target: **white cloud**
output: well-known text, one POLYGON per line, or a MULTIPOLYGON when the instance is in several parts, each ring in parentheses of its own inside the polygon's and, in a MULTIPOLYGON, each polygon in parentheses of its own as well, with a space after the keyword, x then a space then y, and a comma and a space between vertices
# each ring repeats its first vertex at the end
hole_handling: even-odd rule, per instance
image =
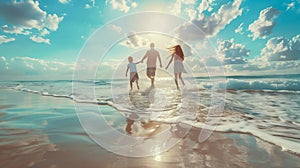
POLYGON ((133 2, 131 5, 132 8, 135 8, 139 5, 135 2, 133 2))
POLYGON ((246 49, 244 45, 240 44, 236 44, 232 38, 231 40, 219 41, 218 44, 218 52, 220 56, 223 60, 223 64, 243 64, 247 62, 247 56, 248 58, 250 54, 250 50, 246 49))
POLYGON ((175 15, 177 15, 181 13, 181 9, 182 3, 181 5, 181 0, 176 0, 175 4, 171 7, 171 11, 170 12, 175 15))
POLYGON ((6 43, 10 42, 15 41, 15 38, 9 38, 4 35, 0 35, 0 46, 2 43, 6 43))
POLYGON ((34 29, 40 31, 46 28, 52 31, 56 31, 58 28, 59 23, 63 20, 63 16, 60 17, 56 14, 47 14, 47 12, 42 10, 39 6, 39 2, 38 1, 28 0, 22 0, 18 1, 11 1, 10 3, 6 2, 0 1, 0 17, 2 17, 4 21, 8 23, 10 25, 5 25, 1 27, 3 31, 8 33, 23 34, 27 35, 30 34, 29 30, 34 29))
POLYGON ((132 2, 128 0, 107 0, 106 2, 111 4, 112 8, 118 10, 122 11, 122 12, 126 13, 130 10, 131 6, 133 8, 137 7, 138 4, 136 2, 132 2))
POLYGON ((12 26, 14 27, 8 27, 8 25, 5 25, 0 28, 4 31, 3 32, 11 34, 19 34, 28 35, 32 32, 26 31, 24 31, 24 28, 20 27, 12 26))
POLYGON ((300 34, 299 34, 295 36, 290 40, 283 37, 276 37, 272 38, 267 42, 266 46, 262 49, 261 53, 262 59, 269 61, 283 61, 296 60, 300 60, 300 34))
POLYGON ((41 36, 44 36, 50 34, 50 33, 47 29, 43 29, 40 33, 41 36))
POLYGON ((38 43, 43 43, 50 44, 50 40, 48 39, 47 39, 33 35, 33 36, 30 37, 31 40, 38 43))
POLYGON ((250 35, 253 37, 253 41, 254 40, 258 38, 262 38, 265 39, 270 33, 271 35, 272 30, 274 27, 276 23, 275 24, 274 19, 281 13, 277 9, 270 7, 261 11, 260 14, 259 18, 249 25, 248 30, 249 30, 254 34, 250 35))
MULTIPOLYGON (((56 79, 71 79, 74 68, 74 64, 68 64, 56 61, 50 61, 39 59, 28 57, 14 57, 10 59, 6 59, 6 67, 4 66, 0 66, 0 74, 2 78, 1 77, 2 80, 11 79, 23 79, 27 78, 38 79, 49 79, 47 80, 56 79)), ((2 60, 4 59, 0 59, 0 65, 2 60)))
POLYGON ((48 14, 48 16, 46 18, 45 23, 45 27, 49 28, 50 30, 55 31, 58 29, 58 25, 60 21, 61 22, 63 19, 63 17, 59 17, 55 14, 48 14))
POLYGON ((229 64, 224 66, 228 73, 247 74, 284 74, 291 73, 291 74, 300 72, 300 34, 294 36, 291 40, 281 37, 275 37, 270 39, 266 44, 265 48, 262 48, 261 55, 253 59, 249 59, 243 64, 229 64))
POLYGON ((6 59, 3 55, 1 58, 3 62, 6 62, 6 59))
POLYGON ((194 5, 196 1, 197 0, 182 0, 180 1, 184 4, 190 5, 194 5))
POLYGON ((217 13, 214 13, 209 16, 202 15, 198 18, 193 20, 192 21, 181 26, 178 30, 178 34, 181 39, 190 41, 199 40, 200 40, 206 37, 212 37, 214 36, 228 24, 237 17, 242 14, 242 9, 240 9, 240 6, 242 1, 240 0, 235 0, 234 2, 230 2, 221 6, 218 11, 217 13), (199 27, 203 32, 204 33, 199 33, 199 27))
POLYGON ((300 62, 298 61, 285 61, 273 62, 263 61, 260 59, 252 59, 254 60, 250 60, 245 64, 237 64, 225 65, 224 68, 225 68, 227 73, 231 73, 248 74, 257 74, 255 75, 262 74, 284 74, 288 73, 293 74, 299 72, 300 68, 300 62))
POLYGON ((129 33, 127 36, 127 40, 126 40, 122 42, 121 41, 121 45, 132 48, 137 48, 141 47, 146 46, 149 44, 149 40, 141 37, 135 33, 133 32, 129 33))
POLYGON ((202 17, 202 13, 205 11, 207 11, 211 12, 213 8, 212 7, 213 0, 202 0, 198 8, 199 13, 200 17, 199 15, 200 19, 202 17))
POLYGON ((85 4, 85 8, 88 9, 92 8, 89 4, 85 4))
POLYGON ((284 4, 287 6, 287 10, 294 9, 295 7, 295 2, 289 2, 291 3, 284 4))
POLYGON ((240 34, 244 34, 243 29, 243 23, 242 23, 237 27, 239 28, 235 29, 235 32, 240 34))
MULTIPOLYGON (((183 4, 186 5, 193 5, 195 4, 195 0, 176 0, 176 1, 170 8, 171 11, 170 12, 175 15, 179 15, 181 12, 181 11, 183 4)), ((189 9, 191 8, 186 8, 186 10, 189 9)))
POLYGON ((188 15, 190 19, 191 20, 195 19, 197 12, 197 11, 191 8, 186 8, 185 11, 188 15))
POLYGON ((0 63, 0 70, 3 69, 8 69, 8 63, 5 57, 3 56, 1 57, 0 58, 1 58, 0 63))
POLYGON ((71 0, 59 0, 60 3, 65 4, 69 3, 71 0))

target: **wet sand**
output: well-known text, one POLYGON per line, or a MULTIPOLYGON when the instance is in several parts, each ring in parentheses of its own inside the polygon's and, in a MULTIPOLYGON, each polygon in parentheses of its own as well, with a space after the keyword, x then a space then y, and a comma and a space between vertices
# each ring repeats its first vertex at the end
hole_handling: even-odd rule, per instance
MULTIPOLYGON (((284 151, 279 147, 261 140, 249 134, 229 133, 222 133, 214 132, 209 139, 202 143, 198 143, 198 135, 201 130, 194 128, 176 145, 168 151, 156 156, 140 158, 136 158, 120 156, 107 151, 90 139, 88 135, 82 129, 75 112, 72 100, 60 98, 47 97, 29 93, 5 90, 0 90, 0 167, 18 168, 19 167, 34 167, 38 168, 43 167, 55 168, 68 167, 85 167, 89 168, 108 167, 190 167, 261 167, 300 167, 300 157, 296 155, 284 151)), ((125 134, 126 123, 126 119, 120 121, 120 123, 125 134)), ((113 111, 113 108, 107 106, 107 110, 113 111)), ((148 127, 152 127, 151 123, 148 127)))

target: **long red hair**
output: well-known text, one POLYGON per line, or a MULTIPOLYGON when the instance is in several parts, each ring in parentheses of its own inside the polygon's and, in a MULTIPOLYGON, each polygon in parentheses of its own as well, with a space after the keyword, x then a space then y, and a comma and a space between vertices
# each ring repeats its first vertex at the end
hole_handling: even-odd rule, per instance
POLYGON ((184 59, 184 54, 182 49, 180 45, 178 45, 174 46, 169 48, 167 48, 173 52, 173 54, 174 54, 178 55, 183 61, 184 59))

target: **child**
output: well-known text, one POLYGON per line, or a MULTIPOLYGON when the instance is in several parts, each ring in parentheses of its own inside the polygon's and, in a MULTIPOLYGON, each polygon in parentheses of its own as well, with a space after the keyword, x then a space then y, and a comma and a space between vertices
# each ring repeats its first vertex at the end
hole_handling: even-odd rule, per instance
POLYGON ((126 78, 127 76, 128 70, 130 70, 130 90, 132 90, 132 83, 136 81, 137 87, 138 90, 139 88, 138 81, 139 77, 137 71, 136 64, 140 63, 140 61, 135 63, 133 63, 133 57, 129 56, 128 58, 128 62, 129 62, 127 66, 126 74, 126 78))

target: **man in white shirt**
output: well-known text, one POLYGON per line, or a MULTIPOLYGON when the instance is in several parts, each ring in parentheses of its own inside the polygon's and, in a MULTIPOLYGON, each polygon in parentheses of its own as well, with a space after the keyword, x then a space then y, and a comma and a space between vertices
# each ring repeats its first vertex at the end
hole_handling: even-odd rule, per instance
POLYGON ((160 65, 161 69, 162 67, 162 65, 160 55, 158 51, 153 48, 155 47, 154 43, 151 43, 150 46, 150 50, 147 51, 145 55, 141 61, 142 63, 143 61, 143 60, 147 58, 147 76, 150 80, 151 78, 151 85, 154 86, 154 81, 156 69, 156 62, 158 58, 160 65))

